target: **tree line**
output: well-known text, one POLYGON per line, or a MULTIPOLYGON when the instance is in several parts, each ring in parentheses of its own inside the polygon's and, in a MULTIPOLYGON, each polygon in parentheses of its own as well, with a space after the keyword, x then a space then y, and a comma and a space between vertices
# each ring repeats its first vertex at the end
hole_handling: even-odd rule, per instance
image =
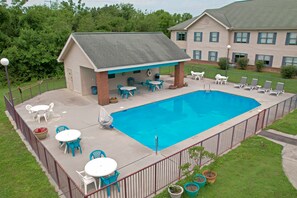
MULTIPOLYGON (((10 63, 8 68, 10 77, 13 83, 17 83, 26 82, 31 80, 64 75, 63 64, 57 62, 57 58, 69 36, 73 32, 152 32, 161 31, 169 37, 169 32, 167 28, 193 17, 189 13, 179 14, 171 14, 163 10, 159 10, 152 12, 143 11, 135 9, 132 4, 124 4, 106 5, 102 7, 96 7, 90 8, 80 1, 76 4, 71 0, 67 2, 62 2, 58 4, 51 4, 51 6, 37 6, 25 7, 23 2, 18 2, 9 7, 1 2, 0 9, 0 46, 1 58, 5 57, 9 59, 10 63)), ((6 84, 4 69, 0 70, 0 84, 6 84)))

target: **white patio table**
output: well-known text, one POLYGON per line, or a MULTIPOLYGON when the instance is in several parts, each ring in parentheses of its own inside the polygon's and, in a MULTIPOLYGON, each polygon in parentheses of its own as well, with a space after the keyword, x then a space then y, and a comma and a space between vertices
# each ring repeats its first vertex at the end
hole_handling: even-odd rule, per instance
MULTIPOLYGON (((72 129, 68 129, 70 130, 65 130, 58 133, 57 133, 55 137, 56 139, 57 140, 61 142, 69 142, 73 141, 77 139, 81 136, 81 132, 78 130, 72 129)), ((66 144, 64 153, 66 153, 67 149, 67 145, 66 144)))
POLYGON ((37 105, 35 106, 34 106, 30 109, 32 112, 45 111, 49 109, 49 105, 37 105))
POLYGON ((157 89, 160 89, 159 85, 162 83, 159 81, 149 81, 150 84, 156 85, 157 89))
POLYGON ((121 90, 125 90, 129 91, 129 93, 132 97, 133 95, 131 92, 131 91, 136 90, 136 87, 132 86, 124 86, 119 89, 121 90))
MULTIPOLYGON (((99 158, 98 158, 91 160, 86 164, 84 169, 86 174, 90 176, 97 177, 99 178, 100 177, 109 175, 113 173, 117 168, 117 163, 114 159, 110 158, 103 157, 99 158)), ((100 179, 99 180, 99 189, 101 185, 100 179)))

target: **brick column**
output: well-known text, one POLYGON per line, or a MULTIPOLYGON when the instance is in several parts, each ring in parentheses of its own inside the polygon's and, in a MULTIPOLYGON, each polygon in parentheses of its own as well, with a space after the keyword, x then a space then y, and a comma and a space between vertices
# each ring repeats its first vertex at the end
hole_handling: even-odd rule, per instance
POLYGON ((184 62, 180 62, 176 67, 175 65, 175 72, 174 85, 178 87, 179 88, 183 87, 184 83, 184 62))
POLYGON ((98 104, 101 105, 105 105, 109 104, 109 93, 108 76, 108 72, 97 72, 96 75, 96 80, 98 96, 98 104))

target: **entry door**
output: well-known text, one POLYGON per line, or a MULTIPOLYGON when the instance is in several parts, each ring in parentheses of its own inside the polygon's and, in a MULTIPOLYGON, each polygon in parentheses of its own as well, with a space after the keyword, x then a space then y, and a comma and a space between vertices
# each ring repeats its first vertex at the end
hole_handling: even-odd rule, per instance
POLYGON ((66 79, 67 77, 67 85, 68 89, 73 90, 73 82, 72 69, 68 68, 67 67, 66 73, 67 71, 66 77, 67 75, 66 79))

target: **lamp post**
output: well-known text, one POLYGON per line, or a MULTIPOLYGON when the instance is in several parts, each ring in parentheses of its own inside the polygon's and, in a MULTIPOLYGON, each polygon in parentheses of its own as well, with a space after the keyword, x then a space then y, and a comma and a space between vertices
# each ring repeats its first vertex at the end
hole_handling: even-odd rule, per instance
POLYGON ((229 52, 231 48, 231 45, 227 45, 227 61, 226 59, 227 62, 225 70, 225 75, 227 78, 227 72, 229 65, 229 52))
POLYGON ((5 68, 6 77, 9 91, 10 103, 11 101, 12 106, 14 106, 14 103, 11 90, 9 77, 8 74, 7 66, 9 65, 9 60, 6 58, 2 58, 0 62, 1 62, 1 63, 5 68))

